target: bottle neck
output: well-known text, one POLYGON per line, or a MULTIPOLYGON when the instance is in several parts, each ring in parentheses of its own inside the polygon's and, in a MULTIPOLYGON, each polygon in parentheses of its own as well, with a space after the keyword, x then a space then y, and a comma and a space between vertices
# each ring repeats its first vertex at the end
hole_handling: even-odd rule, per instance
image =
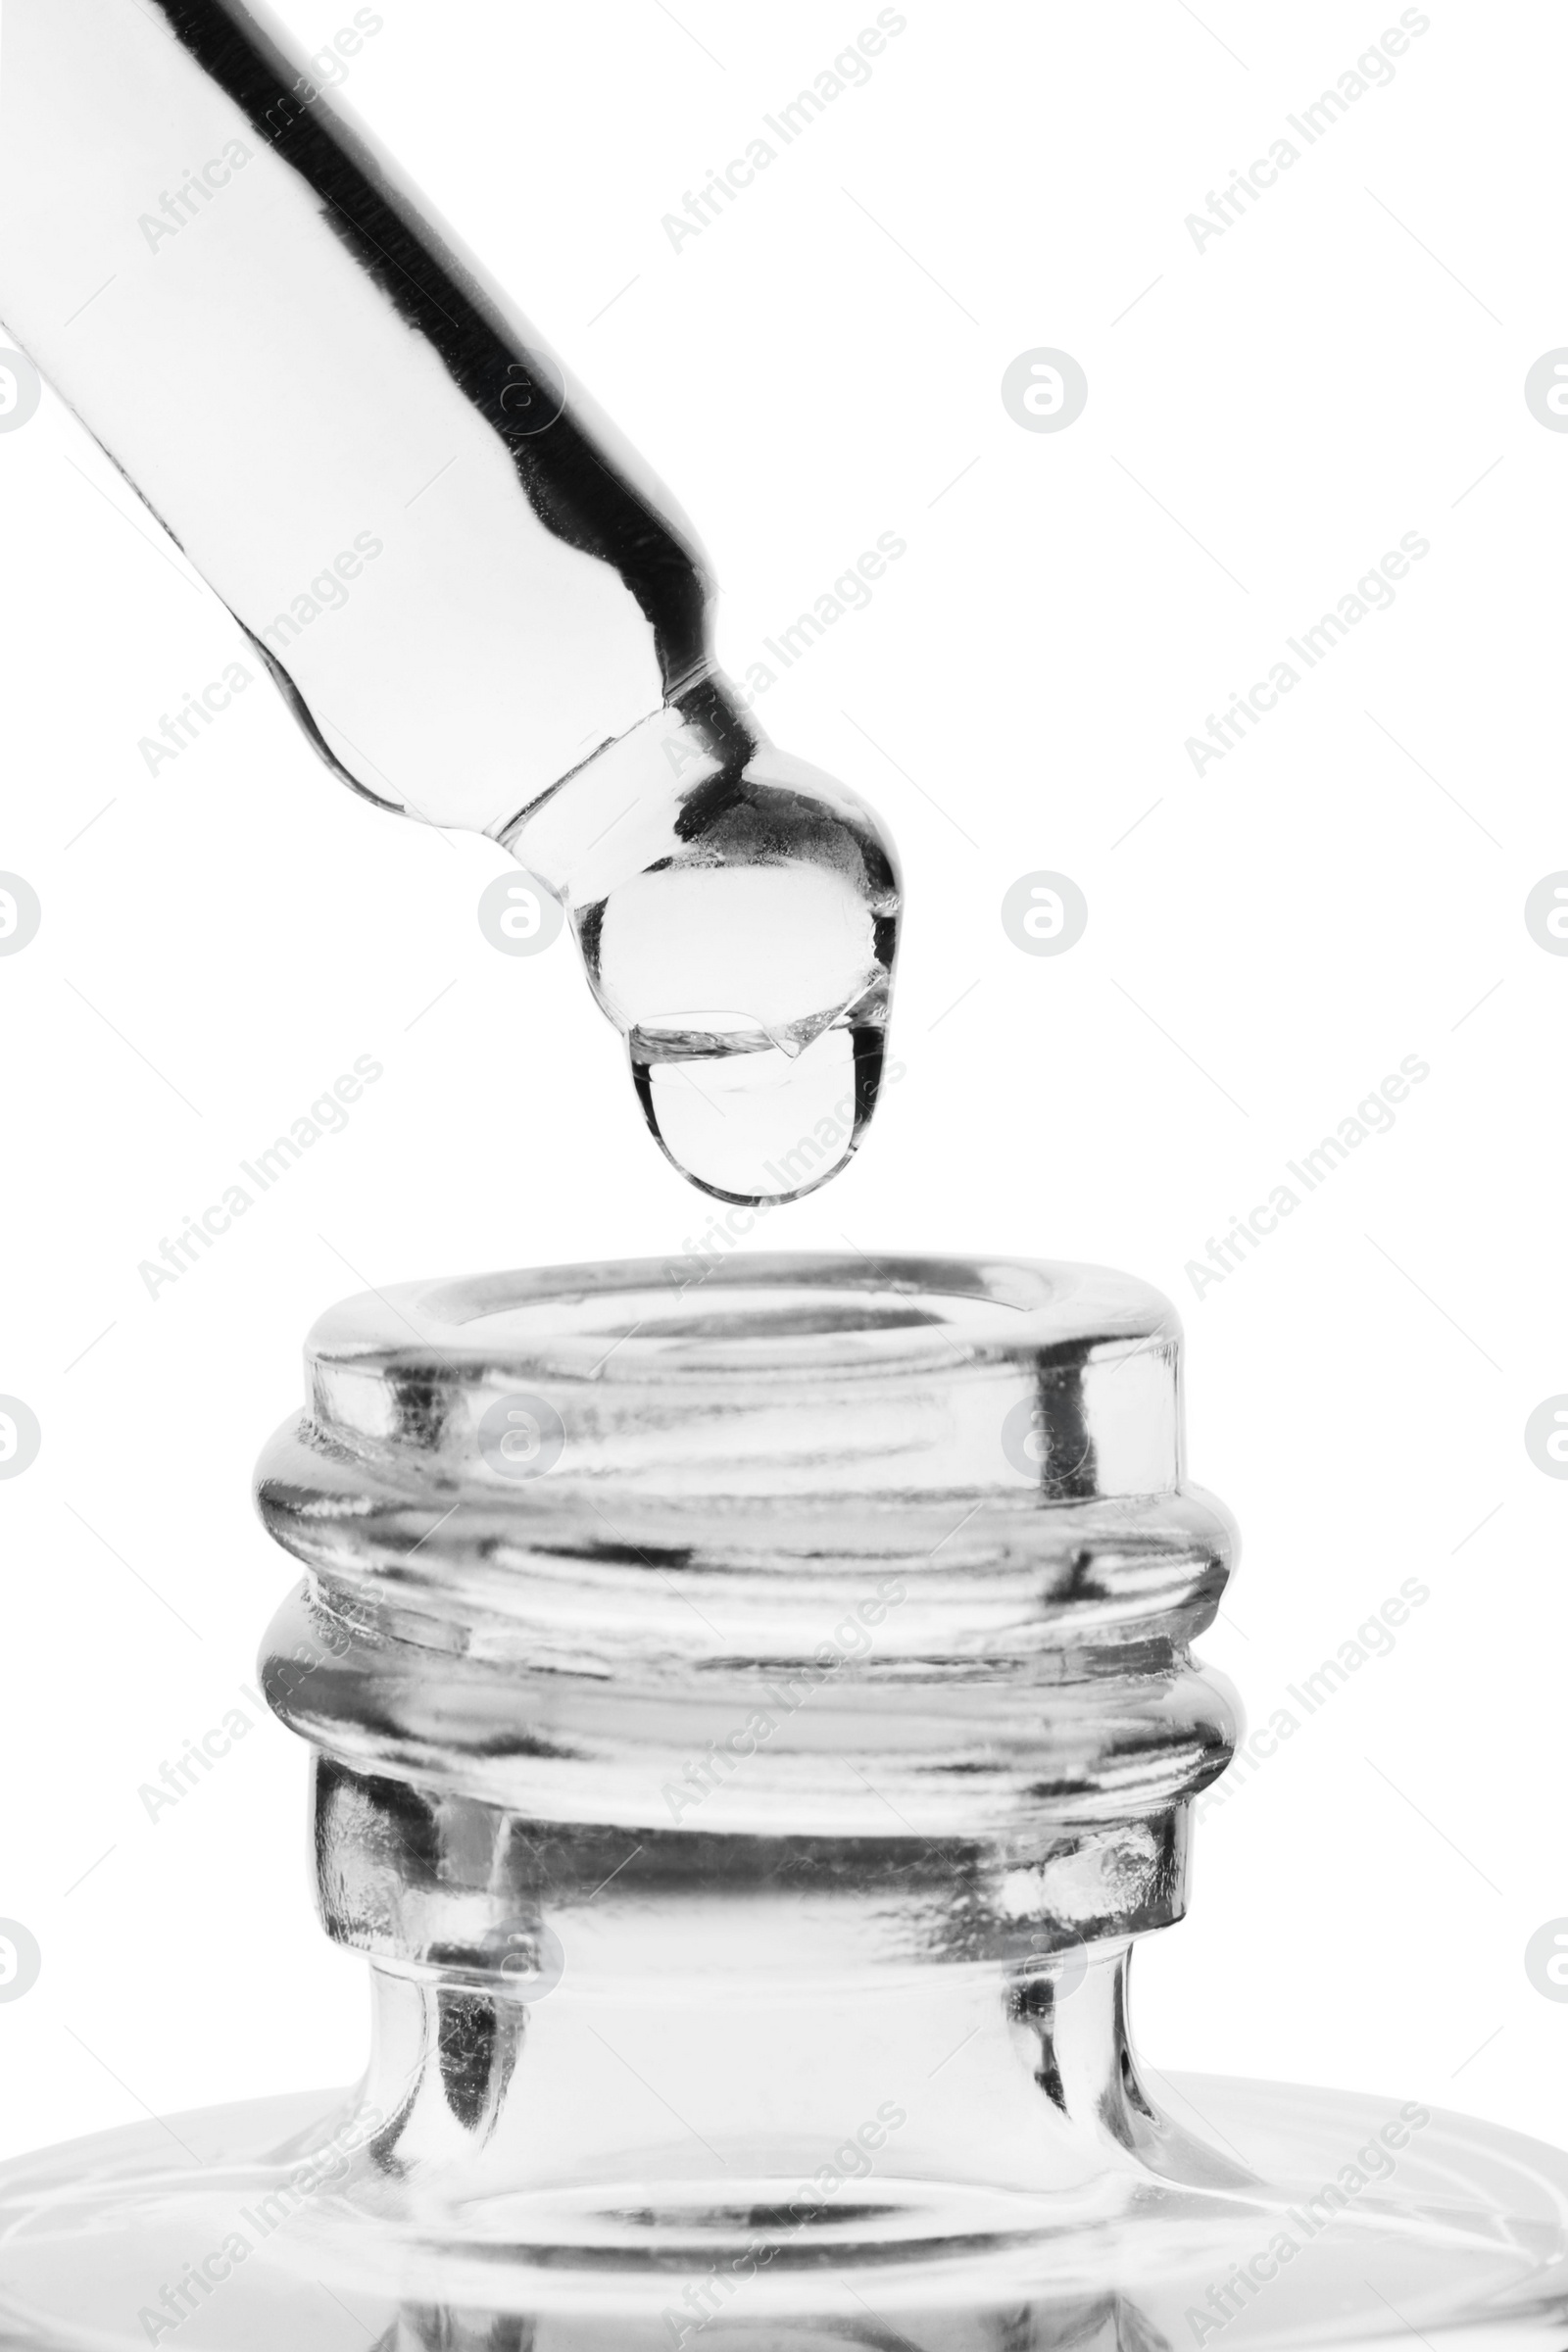
POLYGON ((868 2342, 864 2280, 921 2299, 939 2276, 963 2352, 1127 2342, 1104 2286, 1107 2249, 1150 2215, 1230 2203, 1249 2176, 1160 2115, 1133 2062, 1125 1987, 1133 1941, 1183 1913, 1189 1812, 1235 1745, 1232 1696, 1191 1655, 1222 1591, 1234 1538, 1223 1510, 1182 1482, 1178 1332, 1165 1302, 1104 1270, 956 1260, 760 1256, 689 1276, 660 1261, 428 1284, 340 1309, 312 1335, 308 1413, 279 1432, 260 1476, 263 1515, 308 1575, 272 1625, 262 1679, 270 1703, 316 1750, 316 1850, 327 1932, 370 1958, 377 2018, 366 2131, 343 2194, 386 2226, 407 2312, 395 2347, 522 2352, 484 2313, 591 2310, 582 2347, 868 2342), (547 1454, 517 1477, 496 1435, 522 1419, 547 1454), (1013 2325, 1048 2281, 1043 2332, 1013 2325))
POLYGON ((378 2114, 377 2154, 437 2202, 504 2200, 511 2230, 556 2241, 617 2223, 628 2246, 683 2229, 725 2238, 738 2208, 771 2242, 818 2236, 847 2209, 879 2228, 996 2229, 1018 2196, 1093 2203, 1107 2177, 1158 2166, 1162 2122, 1139 2082, 1127 2032, 1127 1943, 1091 1947, 1024 1973, 996 1963, 881 1967, 799 1970, 777 1918, 758 1918, 754 1967, 707 1967, 701 1923, 692 1923, 690 1973, 653 1977, 567 1970, 540 1998, 521 1998, 503 1978, 483 1988, 470 1974, 372 1963, 374 2050, 364 2096, 378 2114))
MULTIPOLYGON (((676 2239, 732 2263, 757 2239, 786 2264, 824 2242, 1004 2238, 1045 2195, 1087 2219, 1152 2176, 1213 2179, 1140 2083, 1127 2023, 1127 1971, 1134 1936, 1171 1916, 1170 1908, 1088 1919, 1102 1832, 1080 1833, 1077 1884, 1087 1934, 1060 1911, 1072 1857, 904 1839, 816 1841, 571 1829, 348 1772, 318 1759, 318 1857, 328 1931, 371 1957, 375 2045, 364 2096, 374 2111, 376 2160, 417 2198, 462 2209, 514 2247, 592 2243, 635 2259, 676 2239)), ((1167 1856, 1180 1852, 1180 1823, 1164 1822, 1167 1856)))

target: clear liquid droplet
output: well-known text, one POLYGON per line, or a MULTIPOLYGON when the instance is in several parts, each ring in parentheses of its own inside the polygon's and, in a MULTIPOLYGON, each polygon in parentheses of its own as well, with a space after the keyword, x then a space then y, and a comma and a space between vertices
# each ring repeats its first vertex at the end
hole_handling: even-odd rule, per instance
POLYGON ((688 1180, 718 1199, 747 1205, 792 1200, 825 1183, 847 1163, 875 1105, 885 1057, 885 1036, 880 1026, 834 1025, 789 1054, 776 1046, 649 1056, 645 1041, 633 1041, 632 1073, 649 1126, 667 1157, 688 1180))

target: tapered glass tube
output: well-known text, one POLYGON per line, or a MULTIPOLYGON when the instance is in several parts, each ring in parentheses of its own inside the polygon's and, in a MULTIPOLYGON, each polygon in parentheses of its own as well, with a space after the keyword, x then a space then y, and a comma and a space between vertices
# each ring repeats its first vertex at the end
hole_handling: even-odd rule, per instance
POLYGON ((711 656, 712 578, 686 519, 504 294, 264 16, 231 0, 5 0, 0 80, 0 317, 235 614, 320 755, 343 780, 381 806, 498 839, 567 907, 597 1001, 626 1038, 638 1095, 656 1137, 692 1179, 727 1199, 789 1198, 826 1179, 848 1158, 877 1098, 901 903, 896 858, 873 813, 844 787, 771 746, 711 656))

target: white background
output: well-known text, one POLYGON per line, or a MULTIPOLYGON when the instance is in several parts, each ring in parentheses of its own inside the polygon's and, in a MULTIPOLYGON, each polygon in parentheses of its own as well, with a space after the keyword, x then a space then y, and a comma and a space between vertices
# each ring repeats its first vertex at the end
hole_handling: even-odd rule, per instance
MULTIPOLYGON (((1568 338, 1560 236, 1565 24, 1547 6, 1431 6, 1429 31, 1236 225, 1199 251, 1183 221, 1399 17, 1378 0, 1288 11, 1241 0, 1095 7, 906 0, 907 30, 718 223, 674 253, 661 220, 876 16, 869 3, 611 0, 587 10, 483 0, 388 0, 346 93, 671 485, 703 533, 725 590, 720 651, 735 672, 886 530, 909 552, 759 707, 776 738, 865 791, 901 841, 909 897, 895 1043, 906 1069, 849 1174, 770 1224, 769 1245, 1014 1252, 1122 1263, 1168 1290, 1188 1320, 1191 1461, 1242 1519, 1248 1561, 1204 1653, 1238 1679, 1256 1722, 1412 1575, 1431 1591, 1396 1639, 1199 1831, 1195 1914, 1140 1962, 1139 2036, 1153 2061, 1420 2094, 1558 2137, 1567 2014, 1526 1980, 1526 1940, 1568 1908, 1560 1784, 1567 1492, 1526 1457, 1526 1415, 1568 1385, 1561 1163, 1565 959, 1526 934, 1526 892, 1568 860, 1560 721, 1568 443, 1526 410, 1526 368, 1568 338), (1409 531, 1432 552, 1247 741, 1197 776, 1183 745, 1409 531), (1431 1077, 1241 1269, 1196 1298, 1186 1265, 1411 1054, 1431 1077), (1084 941, 1059 958, 1019 954, 998 919, 1006 887, 1041 867, 1073 875, 1091 906, 1084 941), (1037 346, 1066 348, 1088 371, 1088 410, 1063 433, 1022 431, 999 396, 1007 363, 1037 346)), ((25 429, 0 438, 4 816, 0 859, 41 894, 43 930, 0 970, 6 1079, 2 1390, 31 1403, 45 1433, 37 1463, 0 1488, 4 1606, 0 1909, 39 1937, 41 1980, 0 2013, 5 2149, 216 2099, 353 2075, 364 2049, 362 1964, 328 1950, 309 1910, 303 1751, 270 1724, 154 1825, 136 1789, 224 1714, 292 1572, 250 1516, 251 1462, 298 1396, 298 1344, 325 1303, 373 1280, 684 1248, 709 1216, 642 1134, 619 1055, 564 941, 534 961, 498 956, 474 919, 501 852, 374 813, 332 783, 265 683, 153 781, 136 741, 244 649, 237 630, 51 395, 25 429), (175 1287, 149 1299, 136 1267, 363 1054, 386 1068, 352 1115, 175 1287)), ((352 16, 345 0, 292 0, 284 15, 313 48, 352 16)))

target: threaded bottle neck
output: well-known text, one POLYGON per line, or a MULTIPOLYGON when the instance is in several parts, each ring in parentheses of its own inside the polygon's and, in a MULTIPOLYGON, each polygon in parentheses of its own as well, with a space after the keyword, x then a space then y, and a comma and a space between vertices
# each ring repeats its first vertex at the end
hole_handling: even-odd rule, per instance
POLYGON ((894 1943, 999 1962, 1162 1923, 1182 1910, 1188 1804, 1228 1760, 1236 1730, 1228 1692, 1192 1663, 1188 1643, 1216 1608, 1231 1553, 1225 1514, 1181 1480, 1180 1332, 1158 1296, 1102 1269, 959 1261, 748 1257, 703 1279, 651 1262, 412 1287, 337 1308, 311 1335, 308 1413, 281 1431, 261 1466, 263 1516, 309 1573, 276 1621, 262 1671, 270 1703, 319 1750, 318 1838, 331 1932, 392 1960, 464 1950, 476 1969, 517 1919, 552 1917, 625 1864, 624 1886, 705 1902, 718 1886, 879 1884, 894 1943))

